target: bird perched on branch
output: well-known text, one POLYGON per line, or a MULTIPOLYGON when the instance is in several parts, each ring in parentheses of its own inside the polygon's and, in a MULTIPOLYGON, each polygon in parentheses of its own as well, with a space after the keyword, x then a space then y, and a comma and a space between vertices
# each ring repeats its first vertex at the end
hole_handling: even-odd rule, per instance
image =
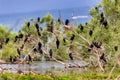
POLYGON ((71 22, 67 19, 66 18, 65 25, 69 25, 69 22, 71 22))
POLYGON ((57 50, 59 48, 60 42, 58 38, 57 38, 56 42, 57 50))
POLYGON ((28 59, 31 63, 32 62, 32 58, 31 55, 28 55, 28 59))
POLYGON ((35 26, 37 31, 38 36, 41 36, 39 28, 39 26, 36 22, 35 26))
POLYGON ((13 60, 13 58, 14 57, 10 56, 9 60, 12 64, 13 60))
POLYGON ((0 43, 0 49, 2 49, 2 43, 0 43))
POLYGON ((69 53, 69 56, 70 60, 74 60, 73 59, 72 53, 69 53))
POLYGON ((93 32, 93 30, 90 30, 89 33, 90 36, 92 36, 93 32))
POLYGON ((38 17, 37 20, 37 22, 40 22, 40 17, 38 17))
POLYGON ((100 15, 101 18, 104 17, 104 13, 102 12, 100 15))
POLYGON ((25 36, 24 43, 26 43, 31 35, 32 34, 29 34, 25 36))
POLYGON ((118 51, 118 46, 115 46, 114 49, 116 51, 118 51))
POLYGON ((62 24, 62 21, 59 17, 57 21, 59 24, 62 24))
POLYGON ((17 41, 19 37, 17 36, 15 36, 15 38, 14 42, 18 42, 17 41))
POLYGON ((37 31, 39 38, 41 35, 39 31, 38 31, 37 31))
POLYGON ((36 22, 35 26, 37 31, 39 31, 39 26, 36 22))
POLYGON ((63 42, 65 43, 66 42, 66 38, 63 38, 63 42))
POLYGON ((78 27, 79 30, 83 31, 84 27, 82 24, 79 24, 78 27))
POLYGON ((30 26, 30 22, 28 22, 27 25, 28 29, 30 26))
POLYGON ((53 52, 51 48, 49 51, 49 55, 51 59, 52 58, 53 52))
POLYGON ((108 23, 104 16, 104 15, 103 11, 100 15, 101 19, 100 20, 100 24, 103 25, 107 30, 108 26, 107 28, 108 24, 108 23))
POLYGON ((71 38, 70 37, 71 43, 74 39, 75 37, 74 33, 71 38))
POLYGON ((18 38, 23 38, 23 34, 21 34, 23 33, 19 34, 18 38))
POLYGON ((99 42, 92 42, 89 49, 88 50, 89 52, 94 48, 92 47, 101 48, 101 45, 103 45, 99 42))
POLYGON ((6 45, 9 41, 9 38, 6 38, 5 44, 6 42, 6 45))
POLYGON ((13 62, 16 62, 17 61, 17 57, 15 56, 14 55, 13 62))
POLYGON ((101 56, 100 55, 100 60, 104 61, 106 63, 108 62, 106 60, 103 52, 101 56))
POLYGON ((83 25, 80 25, 80 29, 82 32, 84 28, 83 25))
POLYGON ((23 45, 19 48, 22 50, 24 48, 24 44, 21 44, 23 45))
POLYGON ((21 55, 21 52, 19 48, 17 48, 17 51, 18 55, 21 55))
POLYGON ((42 49, 38 49, 39 53, 42 54, 43 54, 43 50, 42 49))
POLYGON ((38 42, 38 49, 41 49, 42 47, 42 43, 40 42, 38 42))
POLYGON ((34 48, 33 50, 36 55, 37 49, 38 48, 34 48))

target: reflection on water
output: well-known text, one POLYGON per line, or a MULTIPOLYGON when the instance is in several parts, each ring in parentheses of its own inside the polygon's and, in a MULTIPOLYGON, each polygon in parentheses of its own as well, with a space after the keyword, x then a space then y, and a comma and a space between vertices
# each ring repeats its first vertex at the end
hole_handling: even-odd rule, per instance
MULTIPOLYGON (((47 62, 45 61, 41 62, 34 62, 30 64, 1 64, 0 66, 4 68, 9 69, 11 68, 11 71, 14 73, 16 73, 18 68, 19 68, 23 71, 29 71, 29 69, 30 69, 35 72, 38 73, 44 73, 48 70, 52 70, 51 69, 55 71, 59 70, 64 71, 65 67, 65 66, 61 64, 56 62, 48 61, 47 62)), ((81 61, 76 61, 76 63, 78 63, 82 66, 88 65, 86 64, 88 63, 81 61)), ((75 65, 70 62, 65 62, 68 64, 75 65)))

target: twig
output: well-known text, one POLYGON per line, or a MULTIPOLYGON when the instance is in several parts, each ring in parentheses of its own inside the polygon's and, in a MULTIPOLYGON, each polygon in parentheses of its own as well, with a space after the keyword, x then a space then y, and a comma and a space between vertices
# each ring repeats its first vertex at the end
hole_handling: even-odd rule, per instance
POLYGON ((72 31, 85 41, 90 45, 90 42, 82 36, 77 33, 78 32, 72 31))
POLYGON ((116 62, 110 72, 108 77, 107 80, 110 80, 112 73, 115 68, 117 64, 116 62))

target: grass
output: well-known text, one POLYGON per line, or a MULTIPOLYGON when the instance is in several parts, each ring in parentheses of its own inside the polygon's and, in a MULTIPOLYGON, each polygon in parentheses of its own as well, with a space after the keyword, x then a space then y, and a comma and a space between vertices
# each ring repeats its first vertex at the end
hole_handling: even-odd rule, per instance
MULTIPOLYGON (((108 78, 109 72, 103 73, 98 72, 94 71, 86 71, 88 72, 80 73, 73 73, 69 74, 71 73, 66 74, 62 74, 60 75, 53 73, 55 74, 50 74, 49 75, 47 74, 42 75, 44 74, 37 74, 33 75, 29 74, 26 74, 22 75, 24 74, 19 74, 5 73, 0 74, 0 80, 106 80, 108 78)), ((115 69, 115 70, 112 74, 111 78, 109 79, 114 80, 119 74, 120 76, 120 69, 116 68, 118 69, 115 69)))

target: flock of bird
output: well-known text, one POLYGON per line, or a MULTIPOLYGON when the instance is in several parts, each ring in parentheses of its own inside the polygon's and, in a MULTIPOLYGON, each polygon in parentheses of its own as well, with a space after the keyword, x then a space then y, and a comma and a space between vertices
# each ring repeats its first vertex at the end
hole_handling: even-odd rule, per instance
MULTIPOLYGON (((21 58, 19 57, 21 56, 21 52, 24 48, 24 46, 28 43, 26 42, 30 42, 30 41, 32 34, 28 33, 29 34, 25 35, 21 33, 20 34, 15 36, 14 43, 16 43, 16 45, 18 40, 19 42, 19 40, 24 38, 23 42, 21 46, 22 47, 17 47, 16 52, 17 50, 18 56, 10 56, 9 62, 10 61, 12 63, 13 63, 17 61, 17 57, 21 58)), ((37 44, 37 46, 34 46, 33 49, 34 53, 37 53, 44 54, 44 50, 43 52, 42 47, 43 46, 41 42, 39 41, 37 44)), ((106 18, 105 20, 105 16, 102 12, 100 15, 100 25, 101 25, 105 26, 103 27, 107 29, 108 27, 108 23, 106 18)), ((100 48, 102 44, 98 42, 92 42, 90 46, 88 47, 91 47, 87 50, 90 51, 91 51, 93 47, 100 48)), ((71 30, 71 26, 69 26, 70 23, 69 19, 66 19, 64 26, 64 29, 67 30, 71 30)), ((38 23, 37 23, 33 26, 35 26, 36 30, 38 36, 41 37, 40 28, 38 23)), ((49 30, 52 34, 54 32, 52 24, 54 24, 52 20, 50 24, 51 25, 46 26, 48 27, 48 32, 49 30)), ((59 49, 60 45, 60 41, 58 37, 56 37, 56 48, 59 49)), ((49 57, 52 58, 53 58, 53 53, 54 53, 52 49, 50 47, 49 53, 49 57)), ((71 44, 74 39, 75 39, 76 35, 77 34, 72 34, 70 38, 71 44)), ((104 53, 102 53, 102 56, 101 54, 100 59, 104 61, 105 62, 107 62, 105 58, 104 53)), ((70 52, 68 56, 69 56, 70 60, 74 60, 72 53, 70 52)), ((28 58, 30 62, 32 62, 32 58, 30 54, 28 54, 28 58)), ((90 30, 89 33, 90 36, 94 35, 93 34, 93 30, 90 30)), ((27 28, 29 29, 31 24, 29 21, 27 24, 27 28)), ((84 27, 83 25, 80 25, 80 30, 83 31, 84 27)), ((9 38, 6 38, 5 43, 7 44, 10 40, 9 38)), ((38 22, 42 21, 40 19, 40 17, 38 17, 37 22, 38 22)), ((63 38, 63 42, 65 43, 66 42, 66 38, 63 38)), ((118 47, 116 45, 115 49, 117 52, 118 47)), ((0 49, 2 49, 2 45, 0 42, 0 49)), ((59 22, 61 22, 61 19, 56 20, 59 22)))

